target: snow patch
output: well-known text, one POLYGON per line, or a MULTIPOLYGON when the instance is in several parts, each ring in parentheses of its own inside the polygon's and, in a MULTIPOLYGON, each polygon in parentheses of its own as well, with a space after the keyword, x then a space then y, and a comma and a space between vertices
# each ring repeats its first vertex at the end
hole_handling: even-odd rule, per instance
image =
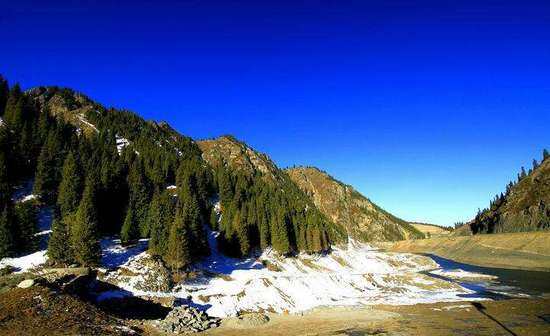
POLYGON ((24 272, 39 266, 43 264, 47 261, 46 250, 42 250, 21 257, 9 258, 3 258, 0 262, 0 268, 7 267, 5 266, 10 266, 14 267, 17 273, 24 272))
MULTIPOLYGON (((41 207, 37 215, 37 220, 38 232, 34 235, 37 237, 39 246, 39 251, 25 255, 11 258, 4 258, 0 260, 0 268, 7 266, 11 266, 15 268, 15 272, 18 273, 25 272, 42 265, 46 263, 48 258, 47 255, 47 246, 51 230, 51 226, 53 214, 53 209, 50 207, 41 207)), ((32 189, 32 181, 31 184, 31 191, 32 189)))
POLYGON ((123 149, 129 145, 130 145, 130 141, 125 138, 118 135, 115 136, 117 149, 119 155, 121 154, 123 149))
POLYGON ((429 272, 435 275, 446 277, 453 279, 496 279, 496 276, 471 272, 460 269, 438 269, 429 272))

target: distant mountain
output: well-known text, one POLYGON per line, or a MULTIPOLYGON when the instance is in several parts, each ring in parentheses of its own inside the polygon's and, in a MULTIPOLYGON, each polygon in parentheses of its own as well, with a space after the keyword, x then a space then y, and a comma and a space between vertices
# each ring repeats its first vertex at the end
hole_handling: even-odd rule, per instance
POLYGON ((511 182, 507 187, 505 193, 498 195, 491 202, 489 208, 480 212, 470 224, 470 228, 474 234, 479 233, 517 232, 550 229, 550 159, 547 151, 545 149, 542 163, 538 163, 534 160, 534 167, 528 173, 523 168, 516 182, 511 182))
POLYGON ((364 241, 388 241, 419 238, 425 236, 409 223, 387 212, 359 193, 354 188, 335 179, 326 173, 314 167, 298 167, 287 169, 288 174, 291 178, 305 193, 311 197, 317 207, 329 218, 348 233, 351 237, 364 241))

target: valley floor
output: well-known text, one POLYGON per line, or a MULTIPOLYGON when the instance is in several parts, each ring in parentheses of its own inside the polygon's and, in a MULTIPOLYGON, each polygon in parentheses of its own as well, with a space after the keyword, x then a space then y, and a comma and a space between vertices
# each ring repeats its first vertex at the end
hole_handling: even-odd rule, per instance
POLYGON ((331 308, 321 309, 302 315, 272 315, 269 322, 261 326, 252 328, 236 328, 232 326, 224 326, 208 331, 203 335, 243 336, 254 335, 277 336, 302 335, 312 336, 347 335, 373 335, 416 336, 477 335, 481 336, 514 335, 531 336, 550 335, 550 297, 542 299, 516 299, 499 301, 439 303, 421 304, 402 306, 381 305, 359 308, 331 308))
POLYGON ((399 241, 398 242, 378 243, 378 246, 388 251, 397 252, 422 253, 433 254, 460 262, 481 266, 540 271, 550 271, 550 231, 541 231, 537 232, 506 233, 496 234, 484 234, 473 236, 450 236, 427 239, 399 241))

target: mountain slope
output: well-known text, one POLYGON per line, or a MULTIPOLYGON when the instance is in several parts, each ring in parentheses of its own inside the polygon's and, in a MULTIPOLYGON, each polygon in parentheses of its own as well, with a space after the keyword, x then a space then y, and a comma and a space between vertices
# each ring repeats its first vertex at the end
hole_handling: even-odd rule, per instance
POLYGON ((363 241, 375 241, 398 240, 424 237, 423 234, 408 223, 390 214, 382 209, 348 185, 336 180, 323 171, 313 167, 298 167, 289 169, 287 171, 292 180, 306 193, 311 197, 318 208, 335 223, 346 230, 350 236, 363 241))
POLYGON ((490 207, 480 212, 470 224, 470 228, 474 234, 481 233, 515 232, 541 230, 550 228, 550 160, 546 151, 544 161, 540 165, 536 164, 534 168, 528 174, 523 171, 519 176, 517 182, 509 184, 505 193, 498 196, 491 203, 490 207))
POLYGON ((331 243, 345 239, 345 234, 319 211, 312 202, 291 180, 285 172, 281 170, 264 154, 259 153, 231 136, 223 136, 213 140, 198 141, 198 145, 203 152, 202 157, 213 167, 222 213, 221 220, 213 225, 215 229, 220 231, 220 247, 231 255, 243 256, 256 247, 263 249, 271 246, 278 251, 286 254, 300 251, 317 252, 330 249, 331 243))

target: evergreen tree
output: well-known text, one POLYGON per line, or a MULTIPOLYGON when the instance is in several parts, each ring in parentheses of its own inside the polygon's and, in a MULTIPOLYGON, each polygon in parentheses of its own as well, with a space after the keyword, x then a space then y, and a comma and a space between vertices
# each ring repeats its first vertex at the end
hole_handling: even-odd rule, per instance
POLYGON ((168 266, 172 268, 173 272, 179 270, 187 266, 191 263, 191 248, 189 238, 189 232, 187 224, 185 220, 186 215, 183 208, 176 211, 175 218, 169 232, 166 255, 164 259, 168 266))
POLYGON ((84 190, 82 199, 77 210, 75 221, 71 231, 71 240, 75 258, 78 263, 82 265, 89 266, 97 265, 100 261, 101 253, 98 237, 98 230, 97 215, 95 207, 95 178, 89 176, 86 181, 86 185, 84 190))
POLYGON ((4 112, 9 94, 9 88, 7 80, 4 79, 2 75, 0 75, 0 118, 4 113, 4 112))
POLYGON ((128 244, 138 239, 140 235, 139 224, 135 217, 135 211, 134 206, 131 201, 128 207, 123 225, 121 229, 121 240, 123 244, 128 244))
POLYGON ((527 175, 527 174, 524 167, 522 166, 521 168, 520 179, 522 179, 526 177, 527 175))
POLYGON ((37 232, 37 216, 35 207, 33 206, 31 202, 23 202, 16 205, 15 209, 15 213, 17 228, 16 227, 17 237, 16 241, 17 247, 17 253, 26 252, 32 252, 39 246, 35 236, 37 232))
POLYGON ((547 149, 544 149, 543 152, 543 161, 549 158, 550 156, 550 154, 547 149))
POLYGON ((10 200, 11 191, 10 180, 8 173, 8 163, 6 159, 6 156, 0 147, 0 209, 4 207, 10 200))
POLYGON ((240 256, 246 256, 250 251, 250 245, 248 227, 246 221, 242 219, 241 214, 245 212, 242 211, 238 211, 232 220, 234 221, 233 226, 238 238, 239 242, 239 247, 240 251, 239 252, 240 256))
POLYGON ((210 227, 212 230, 218 230, 218 215, 214 207, 212 207, 210 213, 210 217, 209 221, 210 227))
POLYGON ((57 218, 52 221, 52 232, 48 244, 48 257, 55 262, 58 263, 69 265, 76 262, 71 245, 71 228, 75 220, 75 214, 70 214, 62 218, 57 218))
POLYGON ((62 217, 72 213, 77 210, 79 204, 82 187, 82 179, 80 173, 80 169, 73 153, 71 150, 67 156, 64 162, 62 170, 62 177, 58 192, 57 204, 59 208, 62 217))
POLYGON ((0 215, 0 258, 13 256, 15 251, 15 247, 16 243, 14 235, 13 220, 11 213, 7 205, 5 205, 0 215))
POLYGON ((62 147, 60 141, 59 135, 55 130, 49 133, 46 143, 43 146, 39 156, 36 170, 33 194, 40 195, 41 199, 47 203, 52 203, 56 198, 57 190, 61 174, 60 173, 60 157, 62 157, 62 147))
POLYGON ((275 216, 272 220, 271 226, 271 230, 272 234, 271 239, 273 248, 277 251, 284 254, 291 252, 290 242, 288 237, 287 222, 286 216, 283 208, 279 208, 275 216))
POLYGON ((18 131, 22 128, 24 119, 24 108, 23 95, 19 85, 15 84, 10 91, 7 99, 3 116, 4 121, 8 124, 11 129, 18 131))
POLYGON ((149 193, 148 185, 141 160, 136 158, 130 168, 128 175, 128 184, 130 192, 130 203, 133 207, 129 207, 135 212, 132 215, 139 231, 140 237, 147 237, 149 234, 149 229, 147 219, 150 198, 149 193))
POLYGON ((148 222, 148 226, 150 229, 149 252, 153 255, 162 255, 165 250, 161 247, 162 231, 163 222, 161 204, 161 198, 160 194, 157 190, 154 194, 150 205, 147 217, 148 222))

